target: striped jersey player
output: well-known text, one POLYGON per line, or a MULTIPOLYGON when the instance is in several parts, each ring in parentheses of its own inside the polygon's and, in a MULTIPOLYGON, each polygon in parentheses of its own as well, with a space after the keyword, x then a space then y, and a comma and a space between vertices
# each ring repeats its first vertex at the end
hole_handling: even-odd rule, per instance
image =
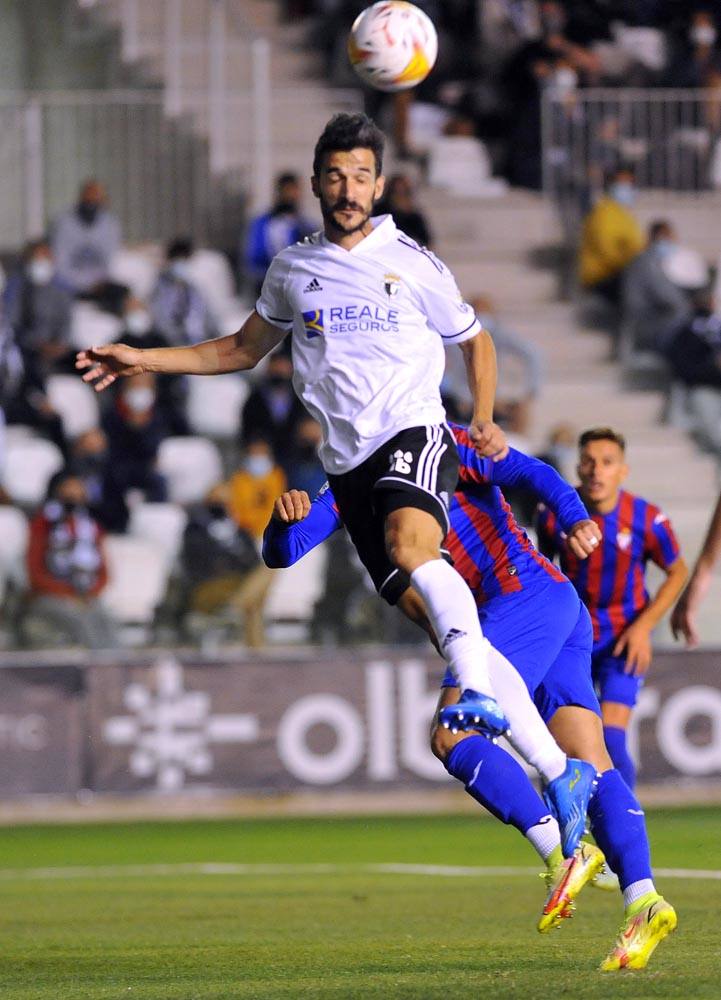
MULTIPOLYGON (((569 580, 536 550, 516 522, 500 488, 520 486, 548 504, 580 559, 595 547, 578 547, 579 532, 593 529, 579 496, 552 468, 513 449, 497 464, 477 455, 464 428, 450 424, 460 455, 460 477, 450 505, 450 529, 444 543, 474 595, 484 632, 509 669, 491 659, 494 688, 520 706, 524 701, 523 680, 541 715, 565 751, 592 762, 597 771, 597 788, 587 807, 592 830, 608 861, 618 873, 626 907, 624 928, 602 968, 643 967, 657 944, 676 923, 673 908, 655 891, 643 810, 613 764, 605 748, 598 701, 592 687, 590 665, 593 636, 590 617, 569 580)), ((560 862, 559 829, 521 768, 503 749, 481 736, 448 733, 436 725, 431 738, 433 751, 473 798, 498 818, 520 830, 546 861, 549 892, 538 929, 549 930, 570 914, 572 901, 603 861, 590 845, 582 845, 570 860, 560 862)), ((264 533, 263 554, 268 566, 289 566, 343 525, 331 488, 325 487, 311 504, 307 495, 292 491, 276 500, 275 512, 264 533)), ((459 698, 455 680, 448 670, 442 682, 439 709, 459 698)), ((511 719, 512 734, 528 726, 511 719)), ((397 587, 411 587, 407 576, 396 581, 397 587)), ((581 831, 585 826, 585 808, 578 816, 581 831)))
POLYGON ((567 546, 563 527, 547 506, 538 510, 539 549, 552 559, 556 555, 590 613, 594 632, 592 670, 602 707, 606 741, 615 764, 632 788, 635 781, 635 768, 626 748, 626 729, 651 659, 651 632, 678 597, 686 577, 686 570, 672 526, 662 509, 621 488, 627 473, 624 437, 608 427, 588 430, 579 438, 579 493, 604 537, 600 545, 585 563, 578 560, 567 546), (649 560, 666 572, 666 579, 654 598, 649 595, 645 576, 649 560))

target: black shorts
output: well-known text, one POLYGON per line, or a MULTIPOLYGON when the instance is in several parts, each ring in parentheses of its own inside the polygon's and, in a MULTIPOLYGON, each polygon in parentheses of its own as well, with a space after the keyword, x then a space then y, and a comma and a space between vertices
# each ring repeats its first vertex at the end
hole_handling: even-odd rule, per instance
POLYGON ((426 427, 415 427, 401 431, 375 452, 359 466, 342 475, 328 477, 341 516, 362 562, 368 571, 379 594, 390 604, 395 604, 409 585, 409 577, 392 564, 385 550, 384 521, 389 513, 402 507, 413 507, 429 512, 438 522, 445 537, 449 527, 448 509, 458 481, 459 461, 455 440, 446 425, 434 425, 426 427))

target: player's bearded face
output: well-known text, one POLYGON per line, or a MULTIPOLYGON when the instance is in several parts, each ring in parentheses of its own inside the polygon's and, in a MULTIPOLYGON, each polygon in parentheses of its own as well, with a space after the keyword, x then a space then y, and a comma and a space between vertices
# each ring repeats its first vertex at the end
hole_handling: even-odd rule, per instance
POLYGON ((348 152, 339 152, 330 154, 319 178, 315 181, 314 190, 319 200, 322 215, 326 226, 340 234, 347 235, 363 230, 367 225, 375 204, 383 191, 383 179, 376 176, 374 156, 370 150, 359 149, 348 152))

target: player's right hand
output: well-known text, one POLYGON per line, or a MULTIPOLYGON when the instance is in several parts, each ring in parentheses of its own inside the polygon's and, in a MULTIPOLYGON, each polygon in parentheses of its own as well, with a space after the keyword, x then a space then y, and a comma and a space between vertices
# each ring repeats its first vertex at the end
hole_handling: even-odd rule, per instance
POLYGON ((77 370, 86 370, 82 377, 83 381, 94 384, 94 389, 99 392, 105 389, 115 382, 118 377, 126 377, 141 374, 144 370, 142 359, 142 350, 118 343, 97 347, 93 347, 77 353, 75 366, 77 370))
POLYGON ((292 489, 283 493, 274 503, 273 518, 287 525, 291 525, 300 522, 308 516, 311 506, 309 495, 306 491, 292 489))
POLYGON ((591 518, 574 523, 567 535, 568 546, 576 557, 580 559, 586 559, 598 546, 602 539, 602 534, 597 524, 591 518))

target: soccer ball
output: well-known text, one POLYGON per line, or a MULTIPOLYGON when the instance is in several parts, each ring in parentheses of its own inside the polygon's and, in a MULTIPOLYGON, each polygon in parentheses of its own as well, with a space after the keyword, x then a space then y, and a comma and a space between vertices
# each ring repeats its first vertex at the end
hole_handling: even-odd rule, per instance
POLYGON ((355 71, 365 82, 382 91, 398 91, 414 87, 427 77, 436 60, 438 44, 437 34, 431 19, 415 5, 404 0, 382 0, 365 9, 356 19, 352 27, 348 42, 349 59, 355 71))

